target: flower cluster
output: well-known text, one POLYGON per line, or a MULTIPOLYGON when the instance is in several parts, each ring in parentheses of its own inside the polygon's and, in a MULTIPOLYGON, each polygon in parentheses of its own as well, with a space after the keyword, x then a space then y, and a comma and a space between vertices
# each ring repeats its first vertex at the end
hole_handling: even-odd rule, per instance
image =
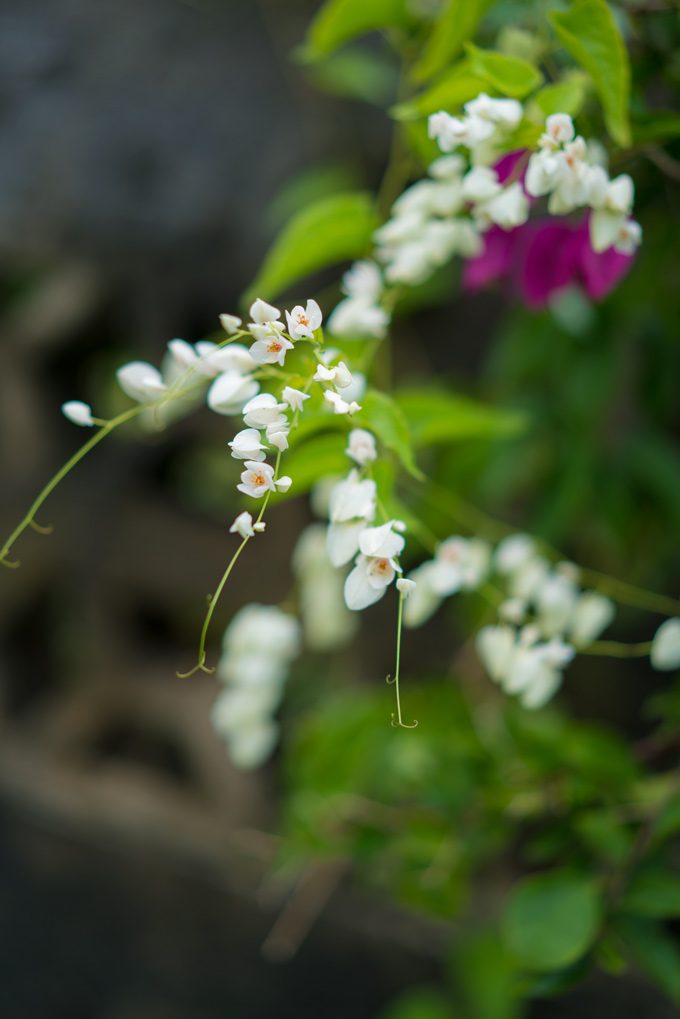
MULTIPOLYGON (((587 243, 579 248, 581 233, 563 218, 559 219, 571 242, 567 262, 562 256, 562 238, 557 238, 548 251, 541 249, 540 263, 544 270, 556 262, 552 291, 571 282, 581 283, 595 300, 603 296, 628 267, 617 256, 631 256, 641 241, 641 227, 630 217, 634 194, 632 178, 624 174, 610 180, 603 164, 603 149, 576 135, 572 118, 562 112, 548 117, 534 153, 527 150, 509 152, 512 134, 522 121, 524 109, 515 99, 496 99, 483 93, 464 105, 464 115, 458 118, 440 110, 429 117, 429 136, 436 140, 444 155, 430 165, 427 178, 410 185, 394 202, 389 219, 375 232, 375 261, 357 262, 343 278, 344 298, 329 317, 329 329, 337 335, 383 336, 389 322, 389 288, 422 283, 438 268, 458 254, 474 266, 487 251, 486 237, 512 236, 529 221, 531 206, 539 197, 548 196, 548 212, 552 217, 563 217, 581 207, 591 210, 586 223, 587 243), (615 263, 602 266, 596 256, 612 252, 615 263)), ((472 287, 502 274, 515 260, 516 248, 499 240, 482 266, 469 280, 472 287)), ((527 302, 533 306, 541 306, 544 288, 528 288, 527 302)))
POLYGON ((258 767, 268 758, 278 739, 278 726, 273 716, 281 700, 290 665, 300 651, 300 629, 298 621, 275 606, 251 604, 242 608, 235 616, 224 634, 222 655, 216 672, 225 686, 213 706, 211 715, 214 727, 226 741, 234 765, 246 769, 258 767))
POLYGON ((591 245, 595 252, 602 252, 612 247, 621 254, 632 254, 640 243, 642 233, 640 225, 630 218, 634 197, 634 183, 626 173, 610 179, 605 169, 593 156, 583 137, 576 135, 572 118, 565 114, 554 114, 547 118, 545 131, 539 140, 539 150, 530 157, 527 169, 525 185, 528 193, 533 197, 549 196, 548 211, 554 215, 564 215, 584 206, 594 210, 589 220, 591 245))

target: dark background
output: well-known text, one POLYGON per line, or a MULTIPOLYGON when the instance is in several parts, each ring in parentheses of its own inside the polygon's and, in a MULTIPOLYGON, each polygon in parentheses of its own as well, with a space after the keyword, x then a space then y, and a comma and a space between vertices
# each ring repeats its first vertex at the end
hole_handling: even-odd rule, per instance
MULTIPOLYGON (((193 465, 195 444, 224 442, 227 423, 205 414, 181 423, 168 436, 111 440, 70 478, 46 505, 42 522, 56 524, 52 538, 26 533, 17 550, 23 569, 0 575, 3 642, 0 651, 0 1013, 23 1019, 243 1019, 374 1016, 401 988, 439 978, 438 927, 366 901, 345 878, 292 961, 275 961, 276 941, 267 938, 291 889, 267 876, 275 845, 277 777, 275 764, 252 776, 236 773, 208 720, 216 684, 208 677, 180 683, 173 673, 191 660, 204 595, 224 560, 225 526, 235 508, 230 485, 193 465)), ((318 94, 289 57, 317 4, 287 0, 120 0, 115 4, 78 0, 0 0, 0 340, 3 355, 0 376, 1 526, 8 532, 52 471, 69 456, 81 436, 58 412, 65 399, 104 396, 116 366, 134 356, 157 362, 167 341, 177 334, 193 342, 214 329, 219 312, 235 311, 292 199, 281 188, 299 172, 317 166, 349 186, 376 185, 384 164, 390 129, 380 110, 318 94)), ((650 1015, 652 997, 637 985, 600 981, 566 999, 537 1007, 537 1016, 603 1015, 603 1007, 627 1016, 650 1015)), ((476 365, 501 304, 488 298, 458 305, 456 349, 442 343, 434 354, 438 368, 466 373, 476 365)), ((270 551, 268 602, 284 595, 290 581, 287 546, 270 551)), ((221 607, 225 619, 242 602, 262 596, 259 578, 245 569, 221 607)), ((291 535, 305 522, 307 509, 294 503, 279 511, 291 535)), ((673 1013, 659 1002, 659 1017, 673 1013)))

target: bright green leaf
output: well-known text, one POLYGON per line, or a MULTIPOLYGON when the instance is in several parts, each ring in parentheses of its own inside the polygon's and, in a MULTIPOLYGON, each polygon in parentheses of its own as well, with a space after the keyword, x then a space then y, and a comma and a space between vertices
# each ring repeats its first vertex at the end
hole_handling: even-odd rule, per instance
POLYGON ((495 0, 447 0, 433 27, 422 56, 413 69, 413 79, 417 82, 425 81, 444 69, 460 52, 465 42, 471 38, 481 18, 495 0))
POLYGON ((421 118, 443 109, 448 112, 452 112, 476 96, 488 86, 485 78, 471 72, 468 61, 463 61, 429 88, 413 98, 392 108, 391 115, 397 119, 406 121, 421 118))
POLYGON ((509 955, 506 947, 496 933, 486 932, 462 940, 456 951, 454 962, 456 979, 462 990, 470 1019, 515 1019, 519 1014, 521 1006, 517 994, 517 976, 516 967, 509 955))
POLYGON ((534 971, 550 971, 564 968, 583 956, 595 939, 599 926, 601 907, 596 887, 591 879, 564 872, 553 872, 527 878, 514 887, 507 902, 503 919, 503 928, 507 946, 515 957, 527 968, 534 971))
POLYGON ((677 943, 662 925, 654 921, 628 917, 619 922, 618 927, 633 958, 652 980, 654 980, 675 1003, 680 1003, 680 949, 677 943))
POLYGON ((379 1019, 452 1019, 452 1014, 444 997, 438 990, 427 988, 418 988, 407 992, 385 1010, 380 1013, 379 1019))
POLYGON ((362 411, 353 419, 358 424, 374 432, 382 443, 389 449, 396 453, 405 468, 416 478, 422 478, 422 473, 415 463, 409 428, 401 408, 389 395, 370 388, 361 399, 362 411))
POLYGON ((606 125, 612 139, 622 146, 630 145, 629 103, 630 73, 628 55, 615 19, 605 0, 575 0, 567 11, 552 11, 549 18, 563 46, 591 77, 602 103, 606 125))
POLYGON ((404 0, 328 0, 317 14, 308 31, 305 55, 308 59, 316 59, 329 54, 345 43, 368 32, 401 24, 406 21, 406 9, 404 0))
POLYGON ((555 113, 562 112, 574 117, 580 112, 586 93, 588 81, 587 76, 576 73, 564 80, 544 87, 531 99, 536 106, 542 120, 555 113))
POLYGON ((435 389, 407 389, 397 393, 395 397, 407 421, 415 448, 464 439, 483 437, 502 437, 516 434, 522 431, 526 424, 525 416, 519 412, 490 407, 466 397, 435 389))
POLYGON ((541 72, 527 61, 493 51, 483 50, 469 43, 465 47, 470 59, 471 70, 503 94, 515 98, 522 98, 539 86, 543 79, 541 72))
POLYGON ((345 432, 332 431, 316 435, 296 445, 286 452, 283 464, 286 472, 295 480, 290 491, 291 496, 297 496, 305 493, 314 486, 321 477, 347 474, 348 462, 345 450, 347 440, 345 432))
POLYGON ((638 915, 658 918, 680 916, 680 875, 669 871, 655 870, 647 870, 641 872, 634 877, 622 900, 622 908, 626 911, 638 915))
POLYGON ((326 59, 309 65, 307 72, 317 87, 333 95, 361 100, 383 107, 392 100, 397 88, 397 67, 390 53, 371 52, 358 48, 351 48, 332 55, 326 59))
POLYGON ((287 224, 273 244, 259 273, 243 299, 247 302, 258 295, 270 301, 287 287, 313 272, 342 261, 363 256, 370 246, 372 234, 378 223, 371 196, 362 192, 352 192, 322 198, 301 211, 287 224))

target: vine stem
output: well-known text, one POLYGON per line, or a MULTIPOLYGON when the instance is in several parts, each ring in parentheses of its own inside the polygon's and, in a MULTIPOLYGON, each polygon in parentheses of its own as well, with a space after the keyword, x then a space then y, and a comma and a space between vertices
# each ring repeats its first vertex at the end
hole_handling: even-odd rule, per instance
POLYGON ((82 446, 72 456, 55 474, 45 486, 32 504, 24 517, 9 536, 0 551, 0 563, 9 568, 18 568, 21 563, 7 558, 13 546, 20 536, 30 527, 39 532, 48 533, 48 529, 35 524, 35 516, 51 493, 79 462, 107 436, 115 429, 134 418, 147 409, 146 405, 139 405, 128 410, 103 424, 93 436, 82 446))
POLYGON ((396 715, 396 722, 394 712, 392 716, 392 726, 410 729, 418 727, 418 721, 415 720, 411 723, 405 723, 402 716, 399 681, 400 681, 401 638, 402 632, 404 595, 399 591, 396 644, 396 650, 395 673, 393 679, 387 678, 387 681, 394 684, 397 710, 396 715))
POLYGON ((628 644, 622 642, 612 641, 596 641, 586 648, 580 650, 579 653, 583 654, 623 658, 642 657, 650 654, 652 646, 652 642, 650 641, 628 644))

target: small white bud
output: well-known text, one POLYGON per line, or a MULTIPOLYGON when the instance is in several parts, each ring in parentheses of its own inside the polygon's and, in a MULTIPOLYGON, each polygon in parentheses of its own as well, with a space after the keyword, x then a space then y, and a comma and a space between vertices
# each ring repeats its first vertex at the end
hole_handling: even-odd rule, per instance
POLYGON ((243 321, 240 317, 233 315, 224 313, 219 316, 220 323, 225 332, 229 335, 233 335, 238 329, 243 321))

